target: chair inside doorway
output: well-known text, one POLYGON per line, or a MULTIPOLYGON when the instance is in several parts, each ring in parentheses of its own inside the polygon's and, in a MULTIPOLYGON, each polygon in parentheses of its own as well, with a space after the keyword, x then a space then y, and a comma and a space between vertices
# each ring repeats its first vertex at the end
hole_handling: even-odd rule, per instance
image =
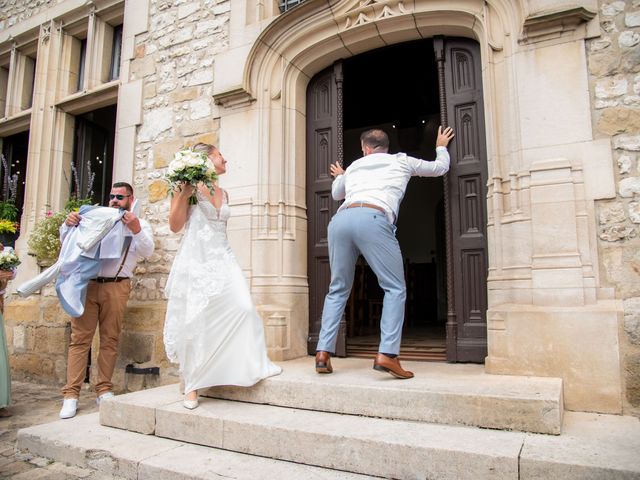
MULTIPOLYGON (((405 306, 405 320, 403 328, 403 338, 400 356, 406 360, 437 361, 446 361, 446 340, 443 322, 438 320, 438 310, 436 278, 437 271, 435 262, 421 263, 414 263, 405 258, 404 266, 407 289, 407 300, 405 306)), ((370 358, 377 353, 380 337, 380 321, 382 313, 384 293, 379 286, 374 273, 361 255, 357 261, 353 286, 345 313, 347 322, 347 355, 351 357, 370 358)))

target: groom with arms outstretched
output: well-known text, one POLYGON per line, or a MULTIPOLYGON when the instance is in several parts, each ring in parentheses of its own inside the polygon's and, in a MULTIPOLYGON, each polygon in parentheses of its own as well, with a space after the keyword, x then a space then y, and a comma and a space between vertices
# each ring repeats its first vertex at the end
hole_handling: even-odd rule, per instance
POLYGON ((383 308, 380 322, 381 340, 373 368, 379 371, 387 372, 399 379, 413 378, 413 373, 402 369, 398 358, 405 309, 406 289, 401 251, 395 235, 398 210, 411 176, 434 177, 444 175, 449 169, 450 160, 447 147, 454 134, 452 129, 439 127, 436 143, 436 161, 427 161, 410 157, 403 153, 388 154, 389 138, 384 131, 377 129, 365 131, 360 137, 363 156, 355 161, 345 170, 337 163, 330 165, 330 172, 334 179, 332 186, 332 196, 334 200, 345 200, 328 226, 328 237, 331 280, 322 315, 322 323, 316 355, 315 368, 318 373, 332 373, 330 357, 335 351, 339 325, 352 287, 357 258, 361 253, 375 274, 384 293, 383 308))

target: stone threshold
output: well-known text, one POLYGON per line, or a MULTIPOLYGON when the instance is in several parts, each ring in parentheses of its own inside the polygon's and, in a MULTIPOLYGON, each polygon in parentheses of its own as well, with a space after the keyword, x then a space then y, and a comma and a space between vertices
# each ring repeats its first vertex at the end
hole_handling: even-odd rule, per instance
MULTIPOLYGON (((391 419, 551 434, 561 434, 563 407, 562 379, 486 374, 482 365, 417 362, 403 362, 404 367, 415 372, 415 379, 400 380, 372 369, 372 361, 364 359, 342 358, 333 359, 334 374, 317 375, 312 356, 279 363, 283 368, 283 374, 263 380, 251 388, 235 387, 218 387, 200 391, 201 395, 215 398, 299 409, 391 419)), ((154 432, 155 408, 177 401, 180 397, 176 388, 166 386, 116 397, 118 404, 111 404, 102 411, 104 425, 150 434, 154 432), (122 423, 119 418, 121 406, 136 412, 126 416, 128 423, 122 423)))

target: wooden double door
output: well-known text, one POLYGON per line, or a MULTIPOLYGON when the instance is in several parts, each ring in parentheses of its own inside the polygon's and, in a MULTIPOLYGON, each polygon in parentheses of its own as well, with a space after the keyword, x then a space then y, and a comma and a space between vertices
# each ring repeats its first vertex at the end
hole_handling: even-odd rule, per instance
MULTIPOLYGON (((443 182, 443 221, 438 224, 444 231, 439 234, 445 244, 442 249, 443 283, 440 300, 446 305, 446 359, 455 362, 483 362, 487 352, 486 341, 487 279, 486 201, 487 167, 480 55, 479 45, 472 39, 437 37, 408 48, 398 47, 377 58, 373 51, 363 64, 390 63, 397 57, 408 55, 415 65, 426 65, 426 73, 413 75, 407 59, 401 59, 405 67, 400 73, 391 66, 381 68, 372 92, 364 95, 381 106, 370 116, 384 115, 370 122, 361 119, 362 129, 354 119, 354 110, 366 110, 364 103, 351 101, 355 86, 365 88, 367 77, 358 76, 358 68, 349 68, 342 60, 315 76, 309 84, 307 93, 307 184, 309 304, 309 328, 308 349, 310 354, 314 353, 318 340, 323 304, 330 280, 327 234, 328 224, 341 203, 332 200, 329 165, 337 160, 346 165, 355 158, 344 158, 346 149, 351 157, 360 148, 354 134, 371 126, 384 123, 383 118, 387 111, 389 128, 396 129, 397 117, 412 116, 419 120, 410 99, 435 98, 435 105, 425 103, 423 109, 430 110, 436 118, 434 128, 439 124, 452 126, 457 134, 449 147, 451 167, 443 182), (406 96, 384 95, 386 86, 406 96), (396 83, 385 81, 385 71, 390 75, 396 75, 396 83), (397 83, 397 74, 415 80, 397 83), (345 135, 349 135, 349 145, 345 145, 345 135)), ((342 319, 336 355, 346 356, 346 321, 342 319)), ((421 158, 434 159, 432 154, 421 158)))

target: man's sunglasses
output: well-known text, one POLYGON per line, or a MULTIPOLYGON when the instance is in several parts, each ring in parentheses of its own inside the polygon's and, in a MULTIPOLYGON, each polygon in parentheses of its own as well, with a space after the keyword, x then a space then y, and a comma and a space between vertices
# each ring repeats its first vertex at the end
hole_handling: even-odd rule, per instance
POLYGON ((131 195, 114 194, 110 194, 109 197, 112 201, 114 198, 118 200, 122 200, 126 197, 130 197, 131 195))

